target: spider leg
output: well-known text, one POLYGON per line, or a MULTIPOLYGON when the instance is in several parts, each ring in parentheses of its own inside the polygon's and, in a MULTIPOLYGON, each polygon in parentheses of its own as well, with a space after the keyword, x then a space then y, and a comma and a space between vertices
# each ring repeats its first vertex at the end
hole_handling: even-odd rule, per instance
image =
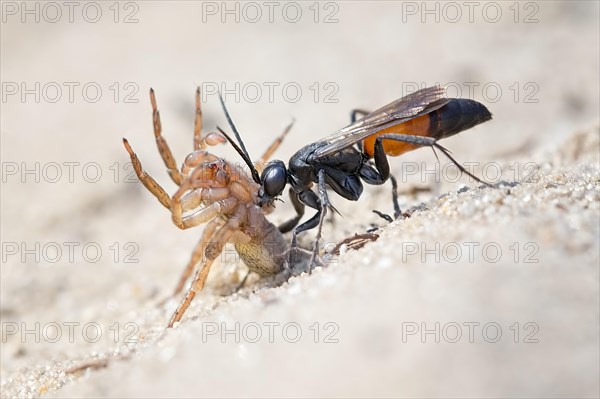
POLYGON ((183 176, 178 169, 172 153, 166 141, 162 135, 162 129, 159 111, 158 110, 154 90, 150 89, 150 96, 153 113, 153 128, 157 146, 160 154, 167 168, 169 174, 171 178, 177 185, 181 185, 183 178, 183 176))
MULTIPOLYGON (((196 246, 187 265, 182 274, 173 294, 174 296, 181 292, 187 280, 188 280, 196 265, 200 262, 206 243, 210 242, 215 232, 224 222, 215 216, 205 227, 200 240, 196 246)), ((206 201, 217 205, 219 200, 224 200, 231 197, 227 188, 213 188, 211 189, 197 189, 190 192, 182 197, 181 202, 182 212, 188 210, 193 209, 199 205, 201 201, 206 201)), ((187 221, 186 217, 182 217, 182 224, 190 223, 188 227, 195 226, 198 219, 194 220, 192 213, 191 221, 187 221)))
POLYGON ((214 219, 206 225, 199 241, 193 251, 190 259, 182 274, 176 287, 173 293, 173 296, 178 295, 183 289, 186 283, 193 271, 195 267, 200 261, 203 255, 206 243, 211 241, 217 229, 223 222, 219 219, 214 219))
POLYGON ((197 292, 201 291, 205 283, 207 278, 214 259, 207 259, 203 266, 197 272, 193 282, 184 299, 172 316, 169 322, 168 327, 173 327, 174 323, 179 322, 195 296, 197 292))
POLYGON ((239 230, 241 221, 245 218, 246 212, 244 205, 240 204, 237 208, 233 216, 227 221, 225 225, 218 230, 207 244, 204 252, 206 257, 205 261, 201 268, 197 271, 196 275, 184 299, 177 309, 174 313, 167 327, 172 327, 176 322, 180 321, 183 315, 198 292, 200 292, 204 286, 209 272, 212 265, 221 252, 223 247, 230 239, 235 232, 239 230))
POLYGON ((222 200, 230 196, 228 188, 220 187, 215 187, 211 188, 201 188, 193 189, 188 193, 181 197, 181 206, 183 212, 189 211, 202 206, 202 202, 211 204, 220 200, 222 200))
POLYGON ((201 137, 202 125, 202 115, 200 97, 200 87, 198 87, 196 91, 195 100, 195 111, 194 134, 194 139, 193 146, 194 150, 204 149, 207 147, 201 137))
POLYGON ((147 189, 159 200, 162 205, 168 209, 172 208, 171 207, 171 200, 169 196, 163 188, 149 175, 144 171, 138 157, 132 149, 127 140, 128 139, 123 138, 123 142, 126 149, 130 156, 131 162, 138 177, 138 178, 147 189))
MULTIPOLYGON (((216 201, 210 205, 203 207, 188 215, 183 215, 184 209, 181 198, 186 191, 190 189, 188 180, 186 179, 171 200, 171 204, 172 220, 175 225, 181 229, 187 229, 207 222, 213 219, 219 215, 233 208, 237 203, 237 199, 233 197, 228 197, 224 199, 216 201)), ((219 188, 220 197, 228 195, 228 192, 219 188)), ((213 189, 206 189, 206 195, 209 196, 213 189)))
POLYGON ((289 132, 293 126, 295 122, 293 119, 289 125, 287 125, 283 131, 266 150, 256 163, 258 172, 261 172, 265 165, 280 145, 285 137, 289 132))
POLYGON ((193 189, 188 193, 182 196, 181 201, 182 211, 186 211, 194 209, 201 206, 203 198, 203 191, 202 187, 197 189, 193 189))
POLYGON ((189 154, 186 158, 181 168, 181 173, 186 176, 190 173, 188 172, 193 169, 202 163, 207 162, 214 162, 219 160, 220 158, 204 150, 198 150, 189 154))

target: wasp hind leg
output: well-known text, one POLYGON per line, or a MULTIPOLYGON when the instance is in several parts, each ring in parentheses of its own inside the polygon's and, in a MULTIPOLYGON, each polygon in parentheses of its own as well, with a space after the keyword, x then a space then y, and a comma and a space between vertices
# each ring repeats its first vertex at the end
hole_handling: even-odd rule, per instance
MULTIPOLYGON (((382 179, 387 179, 390 175, 390 170, 387 156, 383 147, 383 140, 390 140, 403 142, 419 146, 425 146, 430 147, 435 151, 436 149, 443 153, 460 171, 480 183, 490 186, 489 183, 483 181, 468 171, 457 161, 451 156, 449 150, 439 144, 436 139, 428 137, 397 134, 384 134, 377 137, 374 147, 374 156, 375 166, 382 179)), ((393 179, 391 184, 394 184, 393 179)))
MULTIPOLYGON (((394 219, 396 219, 401 216, 402 213, 398 203, 397 184, 397 180, 393 175, 389 174, 390 179, 392 184, 392 199, 394 210, 394 219)), ((371 112, 359 109, 353 109, 351 112, 351 123, 355 123, 358 119, 358 114, 362 117, 366 116, 371 112)), ((376 210, 372 211, 389 222, 393 222, 393 219, 388 215, 376 210)), ((359 142, 358 145, 360 151, 362 152, 362 142, 359 142)), ((382 184, 385 180, 383 182, 373 183, 371 184, 382 184)))
POLYGON ((390 174, 389 178, 392 184, 392 200, 394 211, 394 216, 393 218, 387 214, 376 210, 371 211, 376 214, 385 220, 390 223, 399 218, 402 214, 399 204, 398 200, 397 181, 394 176, 390 174))
MULTIPOLYGON (((403 142, 420 146, 424 146, 431 147, 436 155, 435 148, 441 152, 458 168, 460 172, 465 174, 480 183, 490 186, 489 183, 483 181, 468 171, 457 161, 451 156, 449 150, 439 144, 436 139, 428 137, 396 134, 385 134, 378 137, 375 142, 374 149, 374 159, 377 179, 385 181, 390 178, 392 185, 392 199, 394 206, 394 218, 396 219, 402 215, 398 202, 397 187, 397 181, 390 173, 389 165, 383 144, 383 140, 390 140, 403 142)), ((388 221, 392 218, 378 211, 373 211, 378 215, 388 221)))
POLYGON ((398 201, 398 187, 396 178, 392 175, 390 173, 390 178, 392 185, 392 199, 394 210, 394 217, 395 219, 399 218, 402 214, 398 201))

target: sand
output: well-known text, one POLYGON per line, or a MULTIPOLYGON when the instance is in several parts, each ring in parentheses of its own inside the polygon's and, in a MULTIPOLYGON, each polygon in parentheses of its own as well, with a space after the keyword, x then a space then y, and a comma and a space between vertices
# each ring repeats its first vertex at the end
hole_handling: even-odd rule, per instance
MULTIPOLYGON (((438 397, 597 397, 599 393, 600 156, 598 3, 537 2, 536 23, 524 23, 523 18, 536 9, 521 8, 517 23, 510 3, 499 3, 504 17, 495 24, 476 16, 474 23, 425 20, 406 14, 402 22, 403 3, 338 2, 337 23, 321 23, 336 8, 321 8, 317 24, 308 3, 300 3, 305 17, 297 23, 239 20, 222 22, 199 3, 136 2, 138 9, 121 7, 117 24, 107 2, 99 23, 90 23, 75 13, 75 23, 25 20, 9 15, 1 28, 3 92, 1 134, 2 154, 1 381, 1 397, 164 397, 182 396, 255 397, 425 396, 438 397), (495 119, 443 142, 462 163, 474 162, 473 172, 493 184, 490 188, 456 175, 446 162, 425 149, 391 160, 392 170, 400 179, 400 206, 410 216, 388 223, 370 211, 392 212, 389 185, 367 188, 358 203, 331 196, 342 216, 327 220, 323 229, 325 250, 349 236, 374 229, 379 238, 357 250, 346 248, 309 274, 296 275, 280 285, 252 276, 242 290, 232 293, 246 270, 231 253, 212 270, 207 286, 175 328, 164 329, 179 299, 158 303, 170 294, 202 229, 181 231, 172 224, 169 213, 132 178, 121 137, 127 136, 147 169, 170 193, 174 192, 153 142, 148 89, 155 87, 166 137, 179 163, 191 149, 194 89, 200 84, 206 92, 227 81, 229 108, 254 158, 293 117, 297 123, 275 156, 286 160, 298 149, 345 125, 351 108, 374 109, 402 95, 410 84, 457 83, 465 93, 470 81, 502 89, 499 99, 477 89, 473 97, 490 108, 495 119), (103 94, 95 104, 76 90, 71 103, 65 82, 98 84, 103 94), (269 83, 299 85, 303 95, 294 103, 277 89, 271 102, 265 93, 269 83), (7 94, 7 83, 40 85, 40 102, 33 95, 7 94), (241 88, 250 83, 266 90, 257 102, 241 88), (64 89, 62 98, 52 103, 52 87, 52 81, 64 89), (134 10, 138 23, 121 23, 134 10)), ((226 125, 215 94, 207 94, 203 110, 206 130, 226 125)), ((294 213, 286 201, 268 218, 278 224, 294 213)), ((228 159, 238 159, 229 147, 214 150, 228 159)), ((314 232, 301 237, 302 246, 310 246, 314 232)))

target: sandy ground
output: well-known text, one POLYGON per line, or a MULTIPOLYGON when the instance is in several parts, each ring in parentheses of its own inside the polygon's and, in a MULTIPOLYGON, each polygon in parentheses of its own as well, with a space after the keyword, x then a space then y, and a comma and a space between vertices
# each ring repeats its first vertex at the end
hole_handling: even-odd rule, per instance
MULTIPOLYGON (((466 7, 459 5, 462 18, 453 24, 451 10, 440 8, 440 20, 419 13, 421 3, 387 2, 276 3, 272 24, 263 4, 259 21, 245 3, 228 3, 239 15, 222 14, 221 2, 120 2, 118 10, 103 2, 97 23, 94 6, 79 2, 70 24, 66 7, 57 21, 53 9, 39 5, 39 23, 34 14, 22 16, 20 3, 2 2, 1 55, 2 257, 0 307, 2 338, 0 361, 2 397, 343 396, 598 397, 600 217, 599 12, 598 2, 560 2, 496 3, 502 15, 495 23, 493 10, 483 2, 470 23, 466 7), (279 286, 253 277, 241 291, 231 294, 245 270, 230 254, 213 269, 206 288, 174 330, 164 328, 178 300, 157 304, 171 292, 202 228, 180 231, 171 223, 169 214, 132 177, 120 137, 127 136, 147 169, 170 192, 174 192, 152 140, 148 88, 155 87, 166 136, 179 163, 191 149, 194 89, 201 84, 205 92, 204 119, 208 130, 225 123, 213 90, 223 83, 230 110, 255 158, 293 117, 297 123, 276 154, 281 158, 345 125, 351 108, 373 109, 401 96, 414 86, 447 83, 450 95, 470 96, 484 103, 494 113, 494 120, 443 142, 462 163, 473 162, 474 173, 495 184, 489 188, 456 176, 446 162, 424 149, 391 161, 393 172, 401 177, 400 206, 412 216, 389 224, 370 212, 373 208, 391 213, 390 186, 368 187, 358 203, 331 198, 342 215, 324 224, 325 247, 377 226, 379 238, 358 250, 347 250, 310 274, 299 275, 279 286), (303 14, 293 21, 296 4, 303 14)), ((287 202, 269 217, 276 224, 293 214, 287 202)), ((221 147, 214 151, 228 159, 237 159, 231 148, 221 147)), ((307 233, 301 243, 309 245, 313 236, 307 233)))

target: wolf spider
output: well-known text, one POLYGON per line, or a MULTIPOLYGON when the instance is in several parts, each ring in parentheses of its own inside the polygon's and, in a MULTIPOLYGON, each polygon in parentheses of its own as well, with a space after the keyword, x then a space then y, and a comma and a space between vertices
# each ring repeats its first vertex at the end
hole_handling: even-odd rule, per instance
MULTIPOLYGON (((161 123, 154 92, 149 90, 153 113, 153 125, 157 146, 171 178, 179 187, 172 197, 149 175, 144 171, 137 156, 125 137, 123 142, 139 180, 159 201, 163 206, 171 211, 173 224, 182 229, 186 229, 207 223, 202 235, 191 256, 174 291, 173 297, 181 292, 196 266, 200 264, 187 294, 171 318, 168 327, 179 321, 195 296, 204 286, 211 267, 226 243, 231 242, 249 270, 262 276, 273 275, 283 271, 288 245, 281 232, 264 217, 273 210, 272 203, 261 207, 257 205, 259 185, 248 176, 242 168, 207 151, 207 147, 226 142, 226 138, 215 132, 202 137, 202 117, 199 87, 195 99, 194 151, 187 156, 179 171, 171 151, 162 135, 161 123)), ((291 127, 290 124, 266 151, 258 162, 259 167, 265 163, 279 145, 291 127)))

